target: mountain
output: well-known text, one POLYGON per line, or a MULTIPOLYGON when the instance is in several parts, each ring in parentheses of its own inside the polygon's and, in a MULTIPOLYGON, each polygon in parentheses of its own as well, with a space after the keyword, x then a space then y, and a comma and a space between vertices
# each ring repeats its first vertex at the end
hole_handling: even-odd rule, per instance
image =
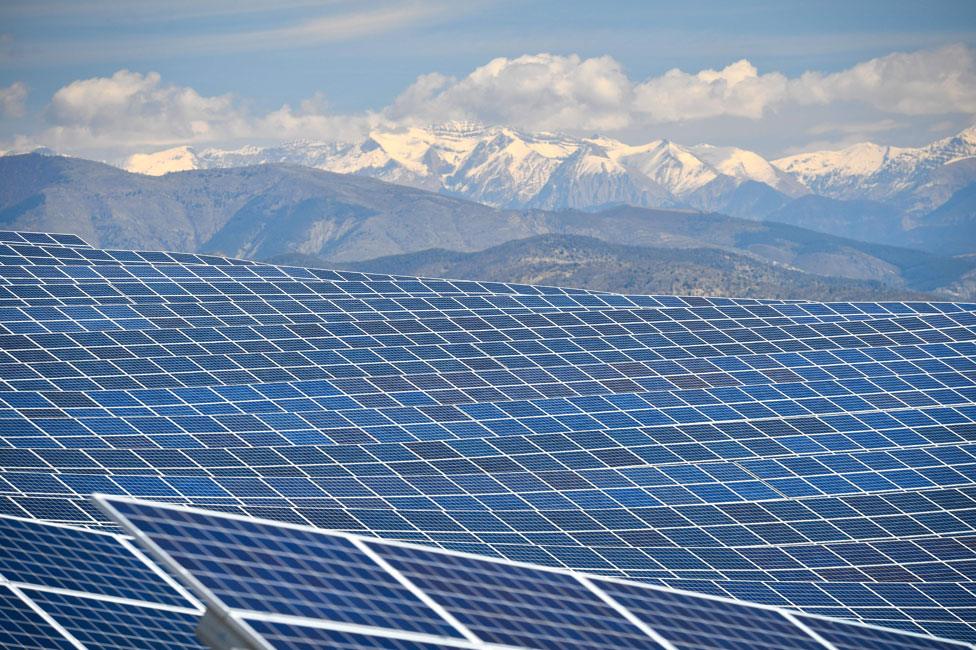
MULTIPOLYGON (((436 249, 379 258, 362 262, 340 263, 339 268, 364 272, 416 275, 430 277, 569 286, 622 293, 721 296, 731 295, 787 299, 846 300, 923 300, 932 298, 928 294, 891 288, 876 281, 831 278, 793 270, 720 249, 700 248, 676 249, 629 246, 609 243, 586 236, 550 234, 512 241, 480 251, 468 253, 436 249)), ((267 260, 276 264, 317 267, 337 265, 317 257, 297 254, 286 254, 267 260)))
POLYGON ((976 125, 953 136, 941 139, 923 147, 911 148, 886 147, 870 143, 862 143, 840 150, 805 153, 774 160, 772 164, 793 176, 813 192, 830 198, 841 199, 863 199, 891 203, 908 213, 926 213, 936 208, 954 192, 976 179, 976 125), (946 172, 946 168, 963 162, 956 174, 946 172))
POLYGON ((976 288, 965 277, 976 265, 976 258, 953 258, 833 236, 786 224, 741 219, 714 213, 640 208, 620 205, 594 213, 575 210, 502 210, 445 195, 365 177, 282 164, 177 172, 155 177, 129 173, 101 163, 55 156, 25 155, 0 158, 0 229, 37 230, 75 233, 98 246, 218 253, 260 260, 291 253, 317 256, 335 262, 352 262, 437 248, 470 253, 538 235, 580 235, 613 244, 672 249, 715 249, 786 269, 812 274, 883 283, 897 289, 929 292, 950 290, 961 296, 976 288))
POLYGON ((902 213, 891 205, 874 201, 858 199, 846 200, 833 199, 813 194, 809 194, 795 199, 763 215, 763 219, 795 225, 827 233, 841 233, 850 238, 897 245, 904 243, 906 235, 902 227, 902 213))
POLYGON ((959 254, 970 253, 976 240, 976 182, 967 185, 953 194, 947 201, 923 218, 918 220, 909 234, 913 244, 925 249, 937 249, 949 254, 959 254))
MULTIPOLYGON (((976 179, 976 126, 917 149, 862 143, 841 150, 808 152, 770 161, 750 150, 701 144, 689 147, 663 139, 633 146, 608 137, 577 138, 561 134, 523 131, 507 127, 455 122, 437 126, 376 129, 358 143, 297 141, 270 147, 249 146, 234 150, 181 148, 131 156, 122 166, 138 174, 157 175, 192 169, 216 169, 268 163, 284 163, 373 178, 508 209, 574 209, 597 211, 613 205, 717 211, 744 218, 781 220, 832 234, 897 245, 921 245, 938 252, 943 242, 911 230, 924 226, 926 215, 976 179)), ((963 246, 953 241, 953 250, 976 253, 976 239, 963 246)))
POLYGON ((157 177, 132 174, 104 164, 74 158, 26 155, 0 158, 0 228, 77 233, 95 246, 216 252, 242 257, 264 257, 290 251, 329 255, 337 259, 360 259, 442 245, 459 250, 474 250, 506 241, 538 234, 536 220, 515 212, 501 211, 475 203, 368 178, 287 165, 270 165, 173 173, 157 177))
POLYGON ((236 150, 178 148, 130 157, 122 165, 131 172, 156 175, 189 168, 207 169, 275 162, 298 164, 342 173, 353 173, 440 192, 503 208, 570 208, 592 210, 615 204, 628 204, 646 207, 667 207, 687 205, 681 198, 718 178, 728 179, 732 187, 744 181, 759 181, 793 197, 807 191, 801 184, 754 152, 730 147, 685 147, 663 139, 636 146, 605 137, 577 138, 555 133, 531 133, 511 128, 459 122, 436 126, 375 130, 359 143, 294 142, 268 148, 248 147, 236 150))

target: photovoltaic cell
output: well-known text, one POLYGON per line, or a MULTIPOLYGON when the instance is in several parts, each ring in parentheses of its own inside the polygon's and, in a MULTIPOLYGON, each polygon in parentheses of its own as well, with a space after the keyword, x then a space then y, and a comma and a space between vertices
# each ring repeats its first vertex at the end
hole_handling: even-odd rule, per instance
POLYGON ((696 597, 682 593, 605 580, 593 579, 597 586, 651 627, 679 650, 776 650, 782 648, 793 648, 807 650, 822 650, 822 644, 790 622, 778 611, 742 605, 734 602, 696 597))
POLYGON ((374 549, 479 637, 487 642, 536 648, 648 648, 657 646, 648 637, 571 576, 565 574, 541 571, 521 566, 507 565, 465 557, 442 554, 419 549, 372 544, 374 549))
POLYGON ((802 616, 799 620, 838 650, 960 650, 964 645, 930 638, 895 633, 877 629, 857 626, 838 621, 802 616))
POLYGON ((199 613, 171 610, 64 594, 24 589, 25 593, 75 638, 89 648, 126 650, 133 649, 154 650, 160 648, 169 648, 181 650, 203 650, 203 646, 195 635, 196 624, 199 618, 199 613))
POLYGON ((461 638, 461 634, 445 621, 347 539, 307 530, 290 529, 264 523, 221 517, 207 513, 158 509, 151 506, 129 502, 113 502, 113 507, 148 536, 177 563, 231 609, 303 617, 461 638))
POLYGON ((23 520, 0 516, 0 575, 12 582, 139 600, 175 606, 187 606, 187 601, 175 589, 124 546, 115 535, 23 520))
POLYGON ((75 648, 70 642, 15 594, 5 586, 0 585, 0 645, 6 648, 15 648, 27 650, 48 650, 54 648, 69 650, 75 648))

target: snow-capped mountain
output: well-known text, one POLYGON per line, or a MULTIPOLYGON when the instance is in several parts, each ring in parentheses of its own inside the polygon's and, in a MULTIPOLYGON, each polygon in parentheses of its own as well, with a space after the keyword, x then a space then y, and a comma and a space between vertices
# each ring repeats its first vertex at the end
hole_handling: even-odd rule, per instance
POLYGON ((883 146, 870 143, 861 143, 839 150, 804 153, 774 160, 772 164, 796 178, 814 193, 837 199, 864 199, 895 204, 910 213, 930 211, 945 201, 955 192, 976 179, 976 125, 957 134, 922 147, 906 148, 883 146))
POLYGON ((876 201, 912 218, 929 212, 976 179, 976 126, 923 147, 903 148, 863 143, 839 150, 804 153, 769 161, 753 151, 705 144, 685 146, 663 139, 633 146, 607 137, 577 138, 555 133, 531 133, 507 127, 458 122, 436 126, 378 129, 355 143, 298 141, 270 147, 247 146, 237 150, 180 148, 132 156, 121 165, 132 172, 155 175, 189 169, 229 167, 274 162, 298 164, 336 172, 363 175, 507 208, 561 208, 596 209, 617 203, 649 207, 687 207, 760 218, 795 198, 811 193, 840 201, 876 201))
POLYGON ((439 126, 376 130, 360 143, 295 142, 267 148, 250 147, 234 150, 178 148, 130 157, 123 165, 128 171, 156 175, 188 169, 226 167, 271 162, 294 163, 341 173, 354 173, 461 197, 499 207, 533 207, 593 209, 613 204, 630 204, 642 206, 687 206, 682 198, 721 177, 732 187, 749 180, 764 183, 793 197, 807 191, 804 187, 756 153, 740 149, 707 146, 685 147, 663 139, 636 146, 605 137, 577 138, 551 133, 529 133, 511 128, 467 123, 451 123, 439 126))

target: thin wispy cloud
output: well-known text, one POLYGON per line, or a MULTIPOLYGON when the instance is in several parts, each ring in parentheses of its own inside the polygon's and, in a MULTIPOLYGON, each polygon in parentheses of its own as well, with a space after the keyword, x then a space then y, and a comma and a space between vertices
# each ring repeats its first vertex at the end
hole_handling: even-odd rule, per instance
MULTIPOLYGON (((210 35, 201 43, 196 44, 196 49, 226 51, 243 49, 254 50, 291 48, 352 39, 363 36, 385 33, 412 25, 451 12, 449 5, 430 2, 337 13, 301 21, 296 24, 264 30, 247 31, 223 35, 210 35)), ((184 43, 191 46, 197 39, 187 39, 184 43)))
MULTIPOLYGON (((310 4, 317 10, 312 16, 303 10, 302 16, 267 27, 253 29, 254 20, 238 21, 234 26, 208 30, 206 26, 161 36, 154 30, 144 34, 130 33, 107 39, 100 37, 41 38, 18 44, 0 63, 33 66, 55 65, 69 60, 73 63, 156 58, 181 58, 200 55, 217 55, 247 52, 282 51, 348 41, 364 37, 388 34, 419 25, 431 25, 463 14, 479 5, 474 3, 461 6, 444 1, 353 2, 338 1, 310 4)), ((180 3, 164 16, 135 13, 146 20, 187 21, 202 17, 241 16, 231 5, 205 6, 198 10, 189 4, 180 3)), ((271 11, 266 3, 252 3, 249 7, 252 13, 271 11)), ((297 2, 285 4, 295 9, 308 9, 310 3, 297 2)), ((128 23, 140 22, 128 11, 128 23)), ((87 16, 93 19, 100 14, 96 12, 87 16)))

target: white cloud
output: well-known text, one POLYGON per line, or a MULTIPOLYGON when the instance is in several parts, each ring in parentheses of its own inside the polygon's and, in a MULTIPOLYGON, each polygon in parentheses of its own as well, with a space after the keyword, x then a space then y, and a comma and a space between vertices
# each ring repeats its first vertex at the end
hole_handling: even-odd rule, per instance
POLYGON ((207 97, 188 87, 163 84, 158 73, 142 74, 121 69, 110 77, 99 77, 75 81, 59 89, 52 98, 45 117, 65 140, 124 142, 133 138, 146 142, 200 141, 224 133, 241 117, 231 95, 207 97))
POLYGON ((976 114, 976 51, 964 45, 954 45, 932 50, 926 50, 909 53, 895 53, 858 64, 847 70, 831 74, 808 72, 791 82, 791 96, 799 103, 826 104, 834 102, 866 103, 884 112, 905 115, 935 115, 953 113, 965 113, 976 114))
POLYGON ((629 79, 618 62, 609 56, 586 59, 544 53, 513 58, 497 58, 460 79, 434 74, 424 75, 396 99, 387 112, 391 119, 421 121, 462 118, 516 124, 530 128, 586 130, 607 130, 726 117, 759 120, 786 107, 848 103, 864 105, 884 113, 905 115, 976 114, 976 53, 964 45, 955 45, 939 49, 894 54, 870 60, 836 73, 808 72, 792 78, 775 71, 762 73, 745 58, 718 70, 708 69, 690 73, 677 69, 638 82, 629 79))
POLYGON ((644 119, 656 122, 675 122, 723 116, 730 116, 757 119, 761 118, 768 108, 782 102, 786 96, 788 81, 784 75, 774 72, 761 75, 749 61, 743 59, 720 70, 704 70, 692 75, 673 68, 662 76, 650 79, 636 86, 634 109, 638 119, 644 119))
POLYGON ((143 74, 122 69, 109 77, 97 77, 73 82, 56 91, 44 115, 50 127, 33 140, 65 152, 123 149, 128 150, 184 144, 218 143, 238 140, 261 141, 303 138, 339 139, 359 136, 371 120, 369 114, 352 116, 330 115, 323 96, 317 95, 293 109, 289 104, 267 114, 253 114, 240 99, 230 94, 211 96, 202 95, 192 88, 164 83, 158 73, 143 74))
POLYGON ((0 114, 10 117, 20 117, 24 115, 25 111, 25 103, 28 93, 28 88, 23 82, 17 81, 6 87, 0 87, 0 114))
MULTIPOLYGON (((103 158, 185 144, 267 143, 294 139, 355 140, 377 124, 423 124, 463 118, 535 129, 584 133, 601 132, 645 138, 649 135, 741 141, 742 134, 777 142, 779 149, 797 144, 797 134, 864 139, 874 133, 906 133, 908 129, 920 130, 935 122, 962 122, 976 116, 976 51, 964 45, 877 57, 835 73, 809 72, 791 78, 777 71, 760 71, 745 58, 721 68, 687 72, 676 69, 640 81, 630 79, 619 62, 608 56, 586 58, 545 53, 495 59, 459 78, 433 73, 420 76, 384 109, 350 114, 334 113, 320 93, 296 106, 288 105, 259 114, 233 94, 207 96, 192 88, 165 82, 158 74, 120 70, 111 76, 73 81, 55 92, 44 114, 47 128, 18 140, 66 152, 103 158)), ((0 105, 6 113, 21 111, 26 87, 16 84, 0 90, 0 105)))
POLYGON ((436 74, 422 76, 396 99, 386 114, 397 121, 439 121, 447 119, 473 119, 495 123, 515 124, 528 128, 613 130, 625 127, 630 122, 629 108, 632 92, 632 85, 619 63, 609 56, 586 59, 544 53, 513 58, 496 58, 461 80, 436 74))

